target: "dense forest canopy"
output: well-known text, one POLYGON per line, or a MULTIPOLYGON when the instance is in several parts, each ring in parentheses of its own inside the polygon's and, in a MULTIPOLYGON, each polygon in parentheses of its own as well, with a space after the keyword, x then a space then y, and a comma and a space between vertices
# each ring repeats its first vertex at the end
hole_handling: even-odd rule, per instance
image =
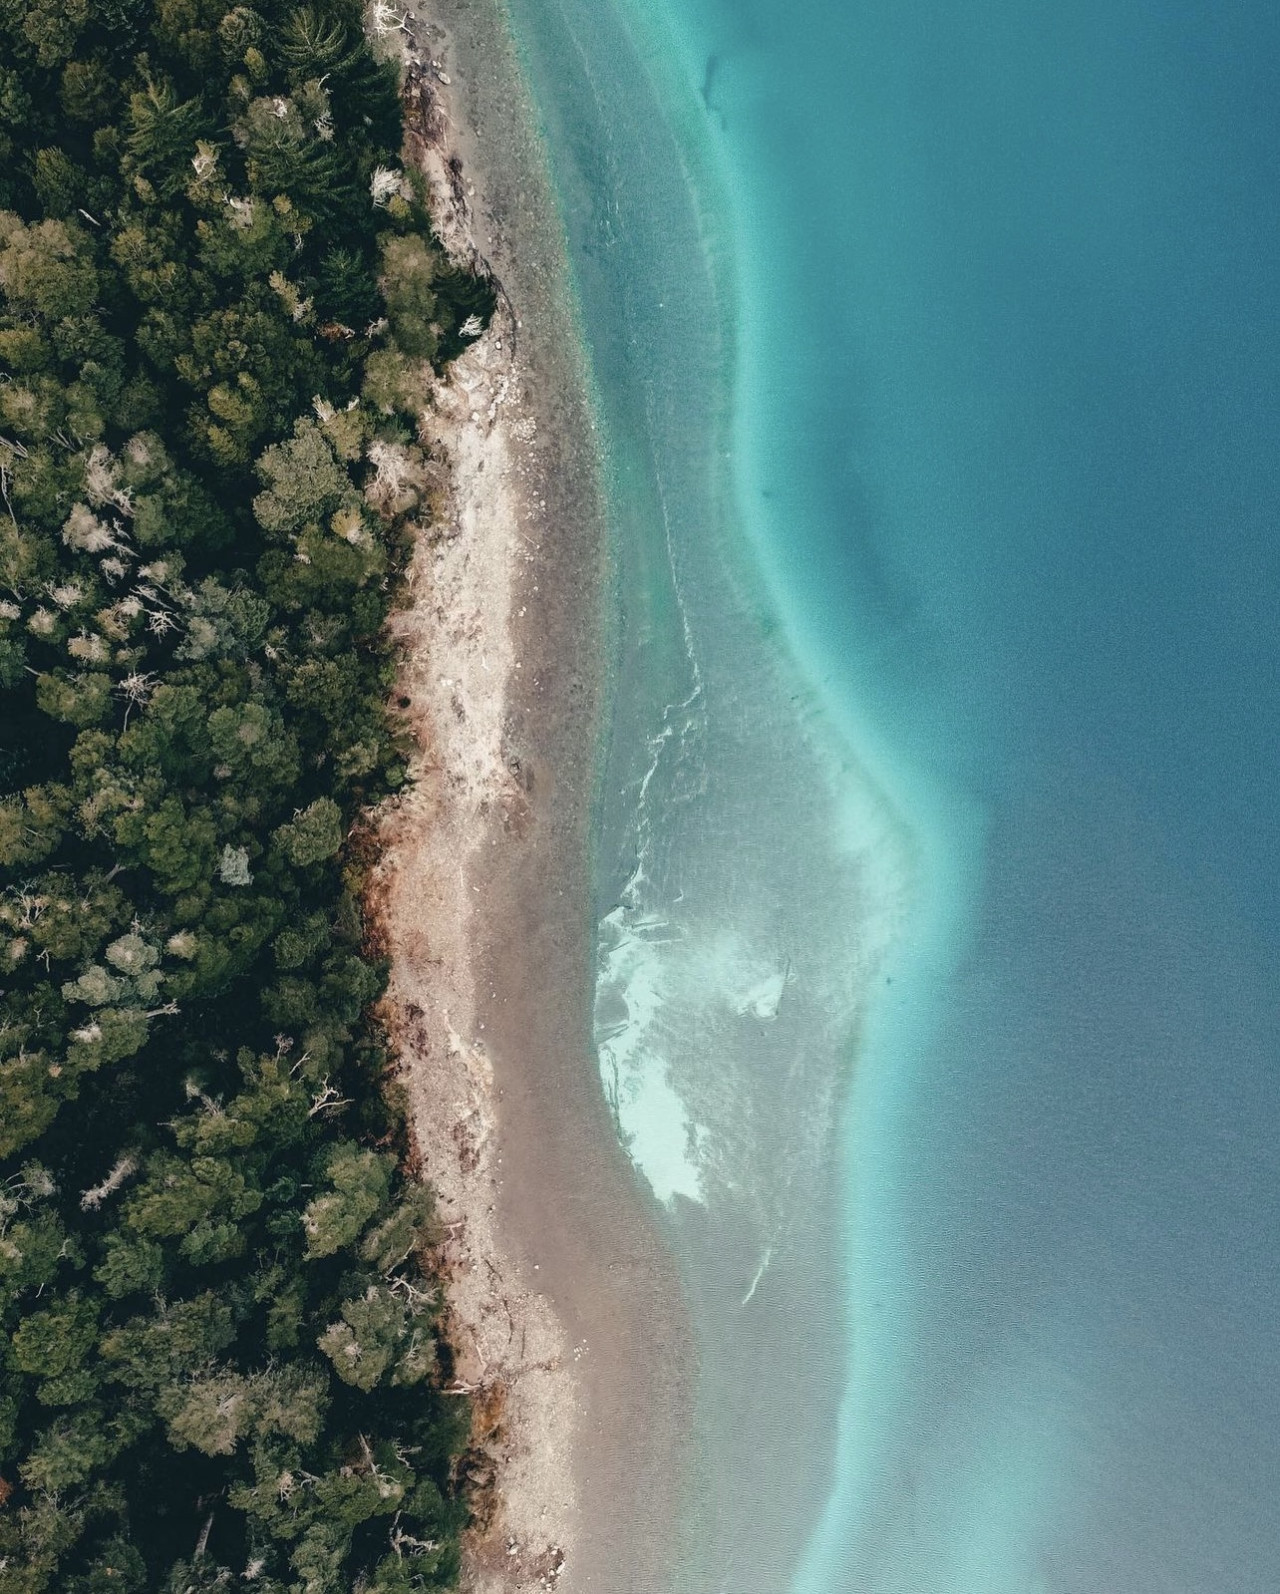
POLYGON ((0 1594, 179 1594, 242 1584, 266 1594, 399 1593, 453 1582, 463 1514, 453 1482, 467 1414, 448 1387, 437 1292, 419 1257, 432 1229, 427 1195, 405 1175, 406 1130, 371 1007, 384 986, 360 908, 359 815, 405 779, 382 624, 413 527, 426 516, 429 475, 414 432, 425 377, 477 333, 492 304, 486 284, 450 268, 433 240, 416 178, 402 169, 398 78, 370 49, 355 0, 230 7, 218 0, 0 0, 0 1303, 0 1594))

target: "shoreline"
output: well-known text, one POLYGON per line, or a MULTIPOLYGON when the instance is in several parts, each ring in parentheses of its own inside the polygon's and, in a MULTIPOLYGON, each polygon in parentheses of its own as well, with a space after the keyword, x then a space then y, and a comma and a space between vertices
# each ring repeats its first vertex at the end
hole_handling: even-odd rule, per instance
POLYGON ((472 1444, 463 1466, 479 1516, 466 1537, 463 1588, 478 1594, 517 1594, 546 1587, 614 1594, 658 1588, 670 1561, 690 1393, 685 1317, 674 1263, 658 1230, 656 1209, 617 1141, 592 1053, 590 826, 603 669, 604 513, 583 358, 569 298, 563 240, 510 39, 497 6, 434 0, 420 6, 399 40, 411 62, 407 143, 431 186, 438 232, 454 258, 488 264, 502 290, 492 325, 439 382, 422 433, 445 468, 444 511, 414 549, 406 606, 391 621, 403 657, 398 691, 417 744, 411 788, 382 818, 382 858, 373 880, 393 965, 386 1012, 408 1093, 423 1175, 435 1189, 443 1237, 438 1251, 456 1388, 473 1399, 472 1444))
POLYGON ((600 415, 608 429, 614 552, 620 581, 610 764, 599 806, 601 867, 618 871, 604 911, 620 903, 616 967, 600 977, 601 1010, 628 1018, 635 1151, 662 1188, 696 1176, 701 1202, 675 1201, 668 1223, 694 1328, 699 1378, 689 1410, 697 1451, 675 1524, 681 1594, 772 1594, 791 1583, 834 1487, 854 1304, 846 1292, 843 1238, 852 1193, 844 1148, 866 1020, 908 889, 909 843, 831 712, 809 656, 782 627, 757 549, 736 431, 743 287, 736 274, 749 253, 718 188, 699 181, 715 170, 701 112, 686 112, 671 49, 636 47, 621 8, 574 0, 549 8, 512 0, 553 150, 583 318, 598 362, 600 415), (644 1104, 654 1074, 681 1098, 644 1104))

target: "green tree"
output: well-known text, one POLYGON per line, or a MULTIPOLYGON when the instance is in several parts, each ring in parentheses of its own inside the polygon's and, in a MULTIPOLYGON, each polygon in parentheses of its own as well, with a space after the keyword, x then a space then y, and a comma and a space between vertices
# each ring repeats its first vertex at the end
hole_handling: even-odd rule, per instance
POLYGON ((29 225, 13 214, 0 212, 0 287, 14 312, 29 312, 50 322, 90 313, 99 294, 100 279, 91 259, 91 251, 83 232, 63 220, 51 219, 29 225))
POLYGON ((130 96, 127 123, 128 169, 143 181, 143 192, 170 197, 186 185, 197 141, 207 131, 207 121, 199 97, 181 101, 171 81, 162 79, 148 82, 144 89, 130 96))
POLYGON ((336 246, 327 251, 319 266, 319 296, 321 313, 329 319, 358 330, 376 320, 380 309, 380 297, 373 274, 365 260, 352 249, 336 246))
POLYGON ((170 1437, 178 1449, 194 1448, 209 1456, 230 1455, 252 1426, 254 1402, 251 1382, 242 1375, 229 1369, 220 1369, 180 1385, 170 1386, 162 1391, 158 1407, 166 1418, 170 1437))
POLYGON ((296 421, 291 440, 268 448, 258 460, 257 469, 266 486, 254 500, 254 513, 265 530, 280 535, 295 534, 309 523, 320 523, 345 503, 357 502, 348 473, 343 469, 322 430, 313 420, 296 421))
POLYGON ((342 812, 333 798, 319 798, 297 813, 294 818, 276 831, 275 839, 290 863, 299 868, 305 868, 334 856, 343 843, 342 812))
POLYGON ((34 1492, 54 1497, 85 1484, 120 1452, 120 1433, 104 1420, 104 1411, 99 1407, 86 1405, 58 1419, 35 1437, 26 1459, 19 1467, 19 1475, 28 1488, 34 1492))
POLYGON ((75 122, 97 125, 104 122, 118 100, 118 82, 105 58, 96 56, 69 61, 62 71, 59 94, 62 111, 75 122))
POLYGON ((90 15, 89 0, 20 0, 6 0, 6 10, 19 24, 18 35, 20 40, 34 55, 35 60, 41 68, 55 68, 71 56, 90 15))
POLYGON ((209 744, 226 778, 235 777, 266 787, 290 788, 298 779, 299 763, 296 738, 285 728, 279 713, 257 702, 246 702, 235 706, 227 705, 214 711, 207 720, 209 744))
POLYGON ((42 861, 55 851, 65 832, 70 817, 71 799, 65 788, 52 785, 28 787, 21 795, 0 799, 0 867, 23 867, 42 861))
POLYGON ((302 1217, 302 1226, 306 1235, 306 1253, 309 1258, 326 1257, 353 1243, 370 1222, 384 1210, 390 1190, 392 1165, 389 1158, 348 1142, 337 1146, 327 1157, 324 1172, 329 1188, 309 1202, 302 1217))
POLYGON ((97 1341, 98 1315, 95 1305, 73 1291, 53 1305, 25 1316, 9 1343, 9 1365, 37 1380, 36 1396, 44 1405, 59 1406, 74 1405, 91 1398, 98 1380, 88 1361, 97 1341))
POLYGON ((87 182, 85 173, 67 155, 60 147, 55 146, 37 150, 33 173, 35 189, 47 213, 52 217, 63 218, 71 216, 86 197, 87 182))
POLYGON ((157 1153, 148 1164, 147 1177, 125 1205, 124 1223, 139 1235, 160 1239, 181 1237, 178 1250, 198 1261, 221 1260, 238 1252, 244 1244, 239 1222, 258 1210, 263 1197, 254 1180, 246 1171, 218 1157, 196 1157, 189 1162, 167 1153, 157 1153))
POLYGON ((439 345, 438 299, 434 287, 441 265, 440 256, 430 244, 414 234, 399 236, 392 234, 384 239, 382 250, 382 287, 393 338, 398 348, 407 355, 422 358, 433 358, 439 345))
POLYGON ((235 1322, 231 1304, 211 1290, 181 1302, 161 1301, 152 1317, 138 1316, 109 1331, 100 1340, 100 1350, 108 1376, 130 1390, 155 1394, 163 1389, 178 1390, 194 1373, 210 1365, 235 1339, 235 1322))
POLYGON ((416 1323, 403 1299, 385 1286, 370 1284, 360 1297, 342 1302, 339 1320, 329 1325, 317 1342, 343 1381, 367 1393, 390 1372, 389 1382, 398 1386, 418 1383, 435 1369, 434 1342, 427 1331, 416 1323))
POLYGON ((36 688, 37 703, 43 711, 52 718, 83 728, 101 724, 111 712, 113 699, 113 683, 109 675, 98 671, 79 672, 59 671, 55 673, 42 673, 37 677, 36 688))
POLYGON ((110 1298, 117 1299, 136 1293, 152 1293, 160 1288, 165 1274, 165 1254, 161 1244, 143 1237, 115 1230, 107 1234, 103 1243, 104 1257, 93 1274, 110 1298))
POLYGON ((144 1594, 147 1582, 145 1562, 136 1548, 122 1535, 114 1534, 92 1558, 85 1571, 71 1578, 66 1585, 66 1594, 144 1594))

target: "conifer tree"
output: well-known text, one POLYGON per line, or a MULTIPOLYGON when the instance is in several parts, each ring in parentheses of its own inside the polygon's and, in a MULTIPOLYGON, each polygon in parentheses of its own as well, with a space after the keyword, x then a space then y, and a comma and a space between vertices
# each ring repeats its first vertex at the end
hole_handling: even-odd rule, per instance
POLYGON ((0 985, 0 1594, 214 1588, 244 1579, 269 1592, 446 1587, 463 1519, 450 1461, 465 1440, 465 1417, 439 1371, 430 1201, 401 1168, 406 1139, 371 1011, 384 977, 368 952, 349 837, 362 809, 402 779, 402 759, 384 708, 392 670, 381 629, 426 474, 410 435, 428 365, 492 299, 446 267, 401 156, 394 73, 369 52, 355 0, 228 6, 221 0, 0 3, 0 985))

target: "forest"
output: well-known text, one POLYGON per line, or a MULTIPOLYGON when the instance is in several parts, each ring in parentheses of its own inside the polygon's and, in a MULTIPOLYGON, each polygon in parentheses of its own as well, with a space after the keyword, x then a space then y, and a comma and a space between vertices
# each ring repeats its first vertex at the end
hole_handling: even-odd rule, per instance
POLYGON ((384 624, 415 532, 429 521, 432 475, 415 435, 427 381, 486 324, 492 287, 448 263, 433 237, 420 180, 403 166, 398 72, 370 46, 358 0, 229 7, 218 0, 0 0, 0 1304, 0 1594, 176 1594, 243 1586, 265 1594, 397 1594, 454 1583, 466 1510, 457 1481, 469 1412, 450 1390, 428 1191, 414 1179, 402 1095, 375 1010, 386 976, 360 902, 374 806, 407 779, 384 624))

